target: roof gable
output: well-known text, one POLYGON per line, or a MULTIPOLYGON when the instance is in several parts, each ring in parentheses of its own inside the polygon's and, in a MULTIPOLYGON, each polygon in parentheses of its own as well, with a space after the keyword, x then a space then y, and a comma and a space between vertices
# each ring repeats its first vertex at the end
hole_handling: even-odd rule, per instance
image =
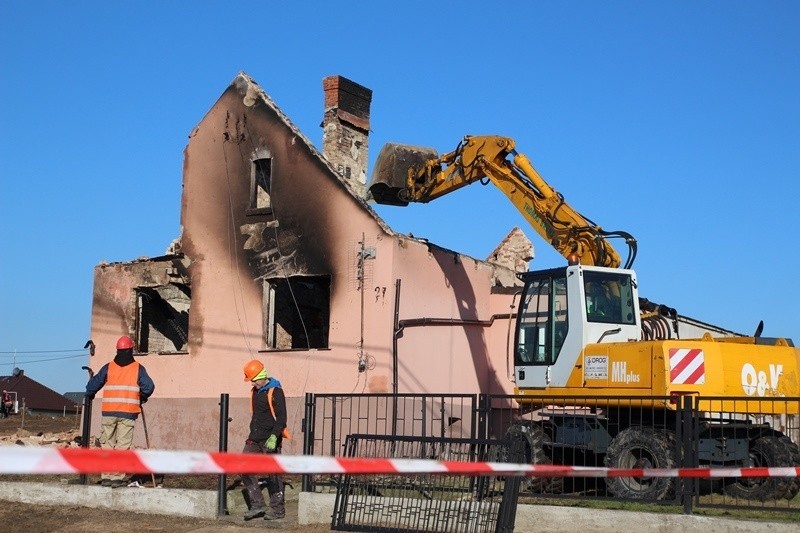
POLYGON ((313 144, 265 92, 251 77, 244 72, 240 72, 234 79, 231 85, 236 88, 243 97, 243 103, 247 106, 253 106, 259 101, 273 111, 281 122, 289 129, 299 142, 323 167, 334 180, 341 185, 356 202, 373 217, 383 230, 392 235, 397 235, 370 206, 366 201, 357 194, 347 182, 343 180, 331 163, 313 144))
MULTIPOLYGON (((372 208, 367 202, 357 194, 347 182, 343 180, 330 162, 313 144, 279 107, 257 82, 244 72, 240 71, 231 83, 243 97, 243 103, 247 106, 253 106, 259 101, 273 111, 278 118, 319 163, 325 168, 333 179, 344 187, 351 197, 365 210, 370 214, 386 233, 393 236, 399 236, 372 208)), ((477 262, 506 268, 504 265, 471 257, 460 252, 452 252, 460 256, 471 259, 477 262)), ((403 238, 415 240, 427 246, 431 244, 425 238, 417 238, 411 235, 403 235, 403 238)), ((522 234, 518 228, 514 229, 522 234)), ((513 229, 509 237, 514 233, 513 229)))
POLYGON ((65 408, 71 412, 76 408, 77 404, 64 396, 34 380, 23 374, 13 376, 0 376, 0 389, 12 392, 16 392, 19 403, 19 409, 22 409, 24 400, 25 408, 36 410, 53 411, 62 412, 65 408))

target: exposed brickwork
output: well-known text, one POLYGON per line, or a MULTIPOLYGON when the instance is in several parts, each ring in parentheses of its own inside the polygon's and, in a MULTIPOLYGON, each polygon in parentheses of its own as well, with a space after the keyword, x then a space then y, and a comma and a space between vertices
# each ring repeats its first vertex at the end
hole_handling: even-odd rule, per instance
POLYGON ((533 259, 534 255, 533 244, 519 228, 515 227, 503 240, 489 256, 486 261, 503 266, 517 272, 524 272, 529 270, 529 262, 533 259))
POLYGON ((370 106, 372 95, 371 90, 341 76, 330 76, 323 80, 325 112, 322 125, 323 129, 323 153, 333 166, 358 195, 363 198, 365 194, 367 166, 370 106))

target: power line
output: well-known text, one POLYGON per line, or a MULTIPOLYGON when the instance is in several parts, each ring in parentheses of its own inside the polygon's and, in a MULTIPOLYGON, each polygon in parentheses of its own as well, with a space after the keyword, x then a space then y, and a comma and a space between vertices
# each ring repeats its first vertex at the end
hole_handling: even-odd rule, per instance
POLYGON ((73 356, 67 352, 56 351, 41 352, 37 354, 13 354, 15 355, 9 354, 0 354, 0 359, 6 360, 11 359, 21 359, 23 360, 27 358, 35 357, 39 357, 43 354, 53 353, 57 354, 61 354, 73 356))
POLYGON ((20 351, 16 350, 8 351, 0 351, 0 354, 29 354, 52 353, 59 353, 72 352, 85 351, 85 349, 67 349, 63 350, 49 350, 27 351, 20 351))
MULTIPOLYGON (((61 357, 53 358, 42 359, 36 360, 24 361, 24 364, 28 364, 44 362, 63 360, 68 359, 72 359, 81 357, 85 357, 85 354, 81 354, 77 355, 73 355, 61 357)), ((13 366, 17 363, 12 362, 10 363, 0 363, 0 366, 13 366)))

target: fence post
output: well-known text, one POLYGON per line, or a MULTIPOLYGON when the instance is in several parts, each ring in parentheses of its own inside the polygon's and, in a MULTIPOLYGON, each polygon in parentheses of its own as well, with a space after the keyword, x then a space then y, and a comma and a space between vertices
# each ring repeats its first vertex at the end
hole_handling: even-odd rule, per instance
MULTIPOLYGON (((503 492, 497 515, 497 523, 495 529, 495 533, 513 533, 514 529, 519 495, 523 476, 510 476, 505 478, 503 492)), ((525 453, 523 443, 517 439, 508 442, 508 462, 521 463, 525 462, 525 453)))
MULTIPOLYGON (((228 446, 228 423, 231 419, 229 417, 229 394, 223 392, 220 396, 219 435, 219 452, 227 452, 228 446)), ((218 476, 218 503, 217 516, 227 516, 226 474, 222 474, 218 476)))
POLYGON ((489 394, 481 393, 478 398, 477 420, 478 438, 479 439, 487 440, 489 419, 488 413, 490 412, 490 402, 491 402, 489 394))
MULTIPOLYGON (((81 448, 89 448, 92 404, 92 400, 88 396, 84 394, 83 420, 83 424, 81 440, 81 448)), ((88 483, 88 476, 85 474, 80 474, 80 484, 85 485, 88 483)))
MULTIPOLYGON (((694 398, 690 395, 684 395, 680 411, 680 427, 682 438, 681 446, 682 451, 681 455, 682 459, 679 467, 696 467, 695 453, 694 410, 693 402, 694 398)), ((689 515, 693 514, 692 504, 694 496, 695 480, 691 478, 681 478, 681 495, 683 506, 683 511, 685 515, 689 515)))
MULTIPOLYGON (((313 393, 305 393, 304 417, 301 425, 301 429, 303 433, 303 455, 314 455, 314 431, 315 423, 314 414, 315 398, 313 393)), ((304 493, 313 491, 312 484, 312 476, 309 474, 303 474, 301 480, 301 489, 304 493)))

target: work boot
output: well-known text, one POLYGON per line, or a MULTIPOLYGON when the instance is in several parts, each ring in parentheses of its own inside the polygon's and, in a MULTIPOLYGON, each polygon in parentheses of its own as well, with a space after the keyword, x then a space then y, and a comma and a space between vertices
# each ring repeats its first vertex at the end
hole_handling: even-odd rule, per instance
POLYGON ((264 520, 275 520, 285 518, 285 511, 284 492, 278 492, 270 495, 270 502, 269 507, 264 514, 264 520))
POLYGON ((244 513, 243 518, 246 521, 251 520, 260 516, 264 515, 267 510, 266 507, 254 507, 244 513))

